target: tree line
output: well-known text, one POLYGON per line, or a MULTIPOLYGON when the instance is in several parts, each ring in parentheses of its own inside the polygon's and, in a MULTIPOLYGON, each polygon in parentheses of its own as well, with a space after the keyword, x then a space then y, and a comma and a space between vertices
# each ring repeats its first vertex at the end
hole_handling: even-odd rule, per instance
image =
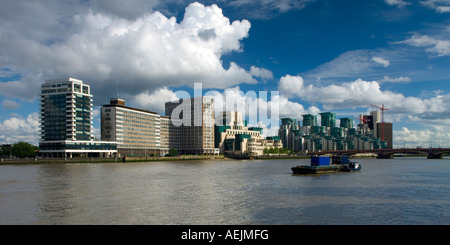
POLYGON ((36 146, 34 146, 26 142, 19 142, 12 145, 2 145, 0 148, 0 156, 3 157, 17 157, 21 158, 30 157, 36 157, 38 153, 38 149, 40 149, 36 146))
POLYGON ((272 147, 268 148, 266 147, 263 151, 264 154, 286 154, 290 155, 293 154, 293 151, 286 148, 277 148, 272 147))

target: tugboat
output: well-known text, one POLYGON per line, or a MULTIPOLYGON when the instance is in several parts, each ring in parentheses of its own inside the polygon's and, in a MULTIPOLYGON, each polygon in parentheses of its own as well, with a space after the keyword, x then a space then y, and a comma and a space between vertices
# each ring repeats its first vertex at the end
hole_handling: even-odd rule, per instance
POLYGON ((341 171, 349 172, 354 171, 360 171, 361 169, 361 164, 360 164, 356 162, 351 162, 349 163, 341 166, 341 171))
POLYGON ((360 164, 356 162, 351 162, 349 158, 349 156, 345 156, 339 155, 337 156, 333 156, 332 159, 332 164, 336 164, 341 166, 341 167, 340 171, 349 172, 353 171, 357 171, 361 170, 361 164, 360 164))

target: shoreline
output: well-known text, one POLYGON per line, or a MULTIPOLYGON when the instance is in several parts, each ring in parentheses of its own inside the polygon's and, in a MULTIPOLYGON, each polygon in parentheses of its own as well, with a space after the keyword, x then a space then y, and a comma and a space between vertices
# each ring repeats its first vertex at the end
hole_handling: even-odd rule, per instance
POLYGON ((309 158, 309 156, 257 156, 249 158, 238 158, 226 157, 223 155, 207 155, 203 156, 181 155, 183 156, 171 157, 126 157, 125 160, 122 158, 87 158, 89 157, 83 158, 17 158, 13 159, 7 158, 1 159, 0 165, 27 164, 67 164, 90 163, 120 163, 143 162, 152 162, 175 161, 183 161, 206 160, 260 160, 283 159, 300 159, 309 158))
MULTIPOLYGON (((126 157, 125 162, 123 158, 84 158, 17 158, 13 159, 9 158, 1 158, 0 165, 8 165, 31 164, 69 164, 92 163, 121 163, 144 162, 152 162, 175 161, 183 161, 206 160, 279 160, 302 159, 309 159, 311 156, 298 156, 276 155, 267 155, 239 158, 227 157, 223 155, 181 155, 183 156, 169 157, 126 157)), ((377 158, 374 156, 351 156, 350 159, 371 158, 377 158)), ((394 156, 399 158, 408 157, 426 157, 426 155, 412 155, 408 156, 394 156)))

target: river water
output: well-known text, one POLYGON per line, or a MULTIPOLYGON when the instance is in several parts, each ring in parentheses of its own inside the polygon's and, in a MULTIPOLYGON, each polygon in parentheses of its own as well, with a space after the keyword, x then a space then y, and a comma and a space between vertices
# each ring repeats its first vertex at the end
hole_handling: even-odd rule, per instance
POLYGON ((301 164, 309 164, 309 159, 271 160, 220 160, 132 163, 33 164, 25 165, 0 165, 0 224, 96 224, 215 225, 274 225, 278 224, 295 225, 362 225, 407 225, 450 224, 450 159, 430 160, 423 158, 399 158, 384 160, 368 158, 355 160, 362 164, 362 172, 315 175, 292 175, 291 167, 301 164))

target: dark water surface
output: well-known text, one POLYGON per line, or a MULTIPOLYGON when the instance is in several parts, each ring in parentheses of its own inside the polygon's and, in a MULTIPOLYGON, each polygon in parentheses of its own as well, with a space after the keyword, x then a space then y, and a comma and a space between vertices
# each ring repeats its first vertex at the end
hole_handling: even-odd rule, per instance
POLYGON ((450 224, 450 159, 436 160, 421 158, 397 158, 390 160, 356 159, 362 166, 362 172, 332 174, 313 176, 292 175, 291 167, 301 164, 309 164, 309 160, 219 160, 172 162, 126 163, 0 165, 0 224, 153 224, 252 225, 293 224, 297 225, 322 224, 353 225, 366 224, 397 225, 450 224))

